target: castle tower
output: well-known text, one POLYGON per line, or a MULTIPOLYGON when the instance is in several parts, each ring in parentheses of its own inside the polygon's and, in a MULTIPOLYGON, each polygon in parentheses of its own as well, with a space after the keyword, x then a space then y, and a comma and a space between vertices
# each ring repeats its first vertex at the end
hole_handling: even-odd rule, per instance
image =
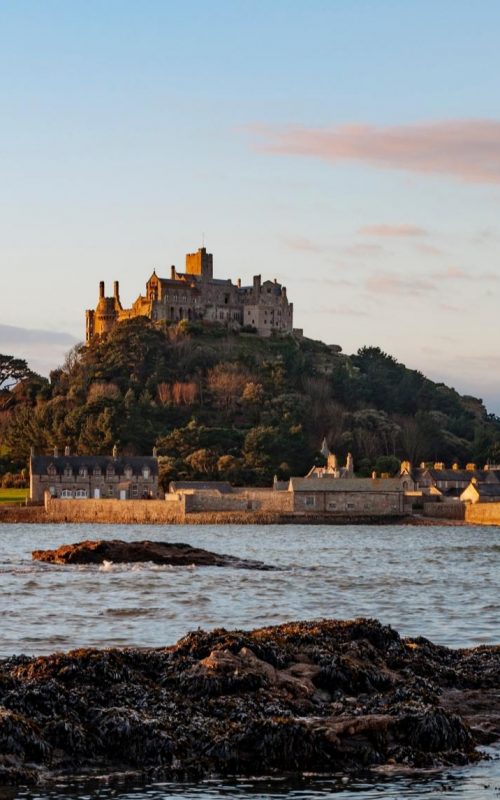
POLYGON ((209 280, 213 280, 213 255, 208 253, 207 252, 205 247, 201 247, 196 253, 186 254, 186 273, 190 275, 200 276, 202 279, 209 280))

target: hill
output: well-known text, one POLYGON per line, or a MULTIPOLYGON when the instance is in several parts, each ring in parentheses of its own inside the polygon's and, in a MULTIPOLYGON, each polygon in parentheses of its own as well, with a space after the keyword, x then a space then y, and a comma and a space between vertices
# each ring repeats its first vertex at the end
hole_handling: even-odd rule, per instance
POLYGON ((228 333, 223 326, 183 322, 176 325, 157 326, 143 317, 119 324, 108 338, 70 351, 63 366, 50 374, 50 381, 28 373, 11 389, 0 393, 0 446, 5 470, 11 464, 26 465, 31 444, 44 451, 69 444, 73 452, 108 454, 115 443, 126 453, 147 454, 156 446, 161 457, 163 483, 173 478, 224 478, 236 483, 269 484, 274 475, 304 474, 313 463, 322 463, 318 452, 323 436, 341 459, 351 450, 358 474, 370 474, 371 470, 395 471, 401 458, 413 461, 475 462, 500 461, 500 420, 487 412, 480 399, 465 396, 406 367, 376 347, 364 347, 351 357, 321 342, 292 336, 261 338, 250 332, 228 333))

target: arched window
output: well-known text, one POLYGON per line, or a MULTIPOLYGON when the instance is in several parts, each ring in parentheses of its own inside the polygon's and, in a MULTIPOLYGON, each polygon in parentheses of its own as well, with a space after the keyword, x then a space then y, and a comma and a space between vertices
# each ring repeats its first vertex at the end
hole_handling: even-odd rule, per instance
POLYGON ((75 492, 75 498, 80 499, 86 499, 88 495, 87 494, 87 490, 85 489, 77 489, 75 492))
POLYGON ((73 494, 72 490, 68 489, 64 489, 61 493, 61 498, 64 499, 69 499, 73 498, 73 494))

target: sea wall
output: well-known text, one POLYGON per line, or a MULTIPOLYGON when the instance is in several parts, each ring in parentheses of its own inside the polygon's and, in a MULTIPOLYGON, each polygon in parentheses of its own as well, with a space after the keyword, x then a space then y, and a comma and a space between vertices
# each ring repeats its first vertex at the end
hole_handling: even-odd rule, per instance
POLYGON ((437 502, 425 502, 423 505, 423 512, 424 516, 440 519, 464 520, 465 516, 465 505, 458 501, 456 502, 443 503, 437 502))
POLYGON ((491 525, 500 525, 500 503, 478 503, 474 504, 467 504, 465 510, 465 521, 472 524, 491 525))
POLYGON ((122 501, 113 499, 99 500, 88 499, 80 500, 73 499, 69 500, 54 499, 47 494, 45 498, 45 507, 48 521, 61 522, 79 522, 141 523, 176 523, 184 521, 184 503, 183 499, 168 503, 163 500, 126 500, 122 501))

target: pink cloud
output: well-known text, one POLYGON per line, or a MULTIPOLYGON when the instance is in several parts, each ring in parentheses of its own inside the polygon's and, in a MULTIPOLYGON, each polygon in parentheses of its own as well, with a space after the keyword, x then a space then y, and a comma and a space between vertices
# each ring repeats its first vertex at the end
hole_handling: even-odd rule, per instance
POLYGON ((432 282, 426 279, 407 279, 397 275, 385 273, 387 274, 376 274, 369 277, 366 282, 366 287, 367 291, 373 294, 384 295, 403 295, 418 296, 430 292, 435 291, 436 287, 432 282))
POLYGON ((359 229, 359 233, 365 236, 388 237, 413 237, 426 236, 428 231, 420 227, 408 224, 391 225, 381 224, 376 225, 367 225, 359 229))
POLYGON ((431 277, 437 280, 453 280, 491 282, 495 282, 500 281, 500 275, 493 273, 479 273, 474 271, 468 272, 458 267, 451 266, 439 273, 434 273, 431 277))
POLYGON ((355 124, 339 125, 324 129, 290 126, 283 130, 254 126, 250 129, 262 139, 259 148, 263 152, 314 157, 331 163, 362 162, 378 168, 402 170, 426 175, 447 175, 467 183, 500 184, 500 120, 469 120, 465 119, 404 125, 378 126, 367 124, 355 124))

